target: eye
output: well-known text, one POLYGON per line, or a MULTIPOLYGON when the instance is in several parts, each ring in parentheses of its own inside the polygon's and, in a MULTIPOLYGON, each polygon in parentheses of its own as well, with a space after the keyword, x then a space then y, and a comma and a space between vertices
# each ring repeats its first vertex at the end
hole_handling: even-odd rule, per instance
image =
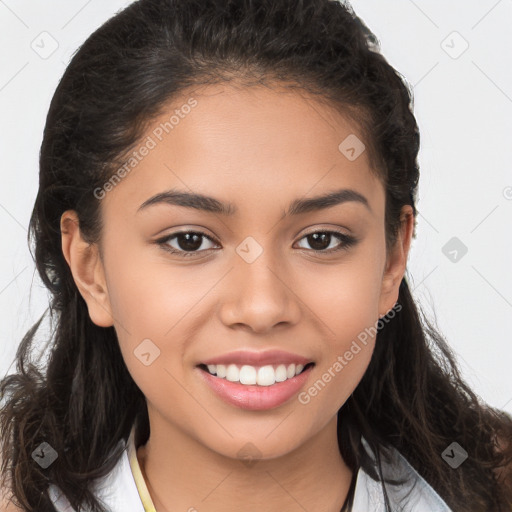
MULTIPOLYGON (((190 257, 197 253, 207 251, 212 248, 203 247, 204 238, 211 243, 217 243, 210 237, 203 232, 193 231, 183 231, 171 234, 156 241, 157 244, 170 253, 179 255, 181 257, 190 257), (173 240, 174 245, 170 244, 173 240)), ((355 245, 358 241, 355 237, 336 231, 317 231, 306 235, 299 240, 307 240, 311 247, 310 251, 328 254, 343 250, 355 245), (332 241, 339 240, 338 244, 332 245, 332 241)))
POLYGON ((358 240, 354 237, 337 231, 317 231, 306 235, 300 240, 307 240, 314 252, 325 253, 329 254, 341 250, 345 250, 356 244, 358 240), (332 242, 337 239, 342 243, 335 244, 333 247, 332 242))
POLYGON ((210 242, 214 242, 214 240, 202 232, 190 231, 184 231, 182 232, 176 232, 156 241, 157 244, 167 251, 180 256, 187 257, 193 256, 196 252, 203 252, 210 249, 208 248, 204 248, 200 251, 199 249, 203 246, 203 238, 210 242), (175 246, 168 244, 176 238, 175 246))

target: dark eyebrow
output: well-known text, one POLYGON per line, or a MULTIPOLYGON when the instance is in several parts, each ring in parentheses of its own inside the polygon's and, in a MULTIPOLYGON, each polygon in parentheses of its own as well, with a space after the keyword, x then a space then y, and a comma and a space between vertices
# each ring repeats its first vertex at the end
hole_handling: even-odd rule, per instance
MULTIPOLYGON (((215 198, 196 193, 189 192, 172 189, 153 196, 144 202, 138 209, 138 212, 152 205, 161 203, 186 207, 227 216, 232 216, 238 212, 238 208, 233 203, 224 203, 215 198)), ((340 204, 351 201, 362 203, 371 213, 371 208, 366 197, 354 190, 350 189, 340 189, 320 196, 304 199, 297 199, 292 202, 284 216, 296 215, 328 208, 340 204)))
POLYGON ((138 208, 138 212, 152 205, 161 203, 186 207, 195 209, 229 216, 234 215, 237 211, 237 207, 230 203, 223 203, 215 198, 196 193, 189 192, 172 189, 153 196, 147 200, 138 208))
POLYGON ((308 212, 324 209, 351 201, 358 202, 364 205, 370 212, 372 211, 368 201, 365 196, 352 189, 339 189, 339 190, 327 193, 323 195, 307 199, 296 199, 290 204, 288 212, 285 213, 285 216, 292 215, 296 215, 308 212))

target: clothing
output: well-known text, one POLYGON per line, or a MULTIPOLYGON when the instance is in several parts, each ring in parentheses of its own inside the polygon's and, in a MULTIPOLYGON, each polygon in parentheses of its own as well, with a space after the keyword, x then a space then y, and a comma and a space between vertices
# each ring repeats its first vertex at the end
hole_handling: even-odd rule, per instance
MULTIPOLYGON (((127 442, 119 441, 126 448, 113 470, 96 484, 96 494, 103 502, 110 512, 156 512, 138 463, 133 428, 127 442)), ((395 512, 403 497, 407 496, 405 509, 399 508, 405 512, 453 512, 441 498, 397 450, 392 450, 392 460, 388 463, 381 459, 383 478, 409 478, 406 484, 400 486, 386 485, 386 490, 391 509, 395 512)), ((357 475, 352 512, 386 512, 382 483, 374 480, 360 467, 357 475)), ((75 512, 58 487, 53 484, 48 487, 48 493, 57 512, 75 512)), ((363 437, 362 444, 374 461, 375 456, 363 437)))

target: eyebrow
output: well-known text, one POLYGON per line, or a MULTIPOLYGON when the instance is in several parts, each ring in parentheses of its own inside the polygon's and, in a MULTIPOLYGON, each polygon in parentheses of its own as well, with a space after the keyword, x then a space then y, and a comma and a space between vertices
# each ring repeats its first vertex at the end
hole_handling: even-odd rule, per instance
MULTIPOLYGON (((215 198, 197 193, 182 191, 176 189, 173 189, 157 194, 148 199, 138 208, 138 212, 147 208, 152 205, 163 204, 175 205, 227 216, 233 216, 238 212, 238 208, 232 203, 224 203, 215 198)), ((296 199, 291 202, 284 216, 292 216, 314 211, 318 211, 348 202, 356 202, 365 206, 370 212, 372 211, 368 201, 365 196, 352 189, 341 189, 318 196, 304 199, 296 199)))

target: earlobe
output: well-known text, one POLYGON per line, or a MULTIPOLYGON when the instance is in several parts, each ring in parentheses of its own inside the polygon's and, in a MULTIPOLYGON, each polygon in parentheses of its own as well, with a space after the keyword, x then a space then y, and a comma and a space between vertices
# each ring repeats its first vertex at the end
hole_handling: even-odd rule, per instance
POLYGON ((80 230, 78 216, 74 210, 67 210, 62 214, 60 223, 62 248, 63 254, 70 268, 74 281, 88 308, 89 315, 93 323, 101 327, 109 327, 113 325, 113 320, 103 266, 99 253, 98 246, 85 241, 80 230))
POLYGON ((402 208, 400 229, 394 246, 390 252, 386 261, 386 266, 381 285, 381 293, 379 307, 379 317, 385 316, 398 300, 399 290, 400 284, 405 273, 410 246, 414 231, 414 225, 415 219, 411 205, 406 205, 402 208))

